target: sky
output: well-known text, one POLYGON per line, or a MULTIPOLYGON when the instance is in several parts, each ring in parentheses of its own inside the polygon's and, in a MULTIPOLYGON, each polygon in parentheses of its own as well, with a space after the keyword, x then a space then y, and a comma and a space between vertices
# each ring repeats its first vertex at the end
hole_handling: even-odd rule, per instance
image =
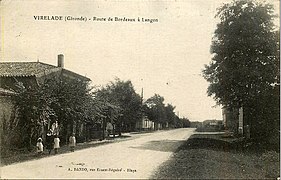
MULTIPOLYGON (((131 80, 137 93, 141 94, 141 89, 144 89, 144 98, 147 99, 155 94, 159 94, 165 98, 165 103, 169 103, 176 107, 175 112, 181 117, 186 117, 193 121, 202 121, 208 119, 222 119, 221 106, 213 107, 217 104, 212 98, 207 96, 208 82, 203 78, 201 73, 204 68, 204 64, 208 64, 211 60, 210 47, 212 37, 218 21, 215 17, 216 9, 222 4, 230 0, 202 0, 150 1, 146 0, 140 1, 127 1, 123 0, 109 1, 105 0, 101 1, 60 1, 56 0, 44 1, 23 0, 19 1, 3 0, 1 4, 1 61, 39 61, 57 66, 57 54, 64 54, 65 68, 88 77, 92 80, 92 85, 102 86, 112 81, 117 77, 124 81, 131 80), (133 18, 157 19, 158 22, 131 22, 109 21, 93 21, 93 17, 110 18, 108 17, 133 18), (33 16, 57 16, 86 17, 88 21, 65 21, 35 20, 33 16)), ((277 8, 279 7, 278 0, 272 0, 277 8)))

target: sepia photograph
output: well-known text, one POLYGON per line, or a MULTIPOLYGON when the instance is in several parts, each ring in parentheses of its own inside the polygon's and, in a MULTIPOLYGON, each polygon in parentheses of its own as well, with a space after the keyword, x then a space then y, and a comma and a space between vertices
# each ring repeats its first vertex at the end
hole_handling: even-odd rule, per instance
POLYGON ((1 45, 0 74, 0 131, 1 135, 0 172, 0 179, 280 179, 280 0, 85 0, 0 0, 1 45))

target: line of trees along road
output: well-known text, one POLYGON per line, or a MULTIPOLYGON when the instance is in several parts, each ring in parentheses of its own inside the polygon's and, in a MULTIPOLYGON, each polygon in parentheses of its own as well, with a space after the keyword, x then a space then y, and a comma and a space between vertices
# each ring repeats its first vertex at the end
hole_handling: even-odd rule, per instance
POLYGON ((244 125, 249 125, 252 139, 258 142, 268 143, 273 142, 279 147, 280 123, 280 56, 280 33, 273 21, 275 17, 273 5, 252 0, 237 0, 222 6, 218 11, 216 16, 220 21, 217 25, 213 38, 211 49, 213 57, 209 65, 206 65, 203 73, 205 78, 210 84, 208 91, 208 95, 213 96, 217 103, 231 110, 243 107, 244 115, 244 125))
POLYGON ((168 122, 170 127, 188 127, 190 124, 188 118, 179 118, 174 111, 175 107, 169 104, 167 105, 164 104, 164 98, 156 94, 144 102, 141 96, 135 91, 131 81, 124 81, 117 79, 100 88, 90 86, 88 82, 81 81, 76 79, 60 78, 56 80, 52 79, 46 79, 39 87, 24 87, 18 86, 17 94, 13 98, 16 108, 16 115, 13 119, 13 123, 4 123, 2 141, 8 147, 25 147, 32 148, 39 136, 45 136, 46 131, 51 128, 51 124, 58 120, 61 140, 65 144, 69 135, 75 132, 78 140, 88 140, 89 136, 87 128, 90 126, 100 125, 100 130, 104 130, 107 122, 112 123, 115 127, 117 133, 135 131, 135 124, 145 116, 152 121, 163 124, 163 128, 168 122))
POLYGON ((95 92, 95 98, 103 100, 113 105, 119 109, 114 119, 109 117, 107 120, 115 124, 116 128, 120 132, 126 132, 135 131, 136 122, 140 120, 145 116, 150 120, 156 123, 160 123, 164 127, 168 123, 170 127, 189 127, 189 120, 186 118, 180 118, 176 115, 174 111, 175 107, 169 104, 167 105, 164 104, 164 97, 156 94, 143 102, 143 97, 136 93, 132 84, 131 81, 121 81, 120 79, 116 79, 115 82, 111 82, 106 86, 101 88, 95 92))

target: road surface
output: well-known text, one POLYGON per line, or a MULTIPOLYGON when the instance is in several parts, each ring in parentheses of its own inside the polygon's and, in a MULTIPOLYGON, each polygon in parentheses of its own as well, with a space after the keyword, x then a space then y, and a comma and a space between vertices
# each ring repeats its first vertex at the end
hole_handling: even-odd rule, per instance
POLYGON ((166 161, 179 146, 194 133, 194 129, 175 129, 173 130, 156 132, 138 135, 130 140, 118 142, 68 153, 59 155, 55 155, 45 158, 1 167, 1 178, 63 178, 92 178, 96 179, 107 178, 126 178, 145 179, 149 178, 159 165, 166 161))

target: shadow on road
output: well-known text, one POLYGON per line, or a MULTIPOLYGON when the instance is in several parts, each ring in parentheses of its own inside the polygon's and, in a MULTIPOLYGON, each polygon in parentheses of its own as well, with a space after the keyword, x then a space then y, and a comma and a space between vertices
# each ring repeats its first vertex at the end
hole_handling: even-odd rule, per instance
POLYGON ((178 148, 181 145, 185 142, 187 142, 184 140, 162 140, 158 141, 151 141, 141 146, 137 147, 130 147, 133 148, 149 150, 157 151, 168 152, 175 152, 178 148))
POLYGON ((195 149, 207 149, 217 151, 231 152, 256 153, 261 153, 265 152, 269 150, 273 150, 279 152, 279 147, 273 147, 258 142, 254 143, 255 142, 244 140, 246 139, 231 137, 233 138, 226 138, 221 134, 194 134, 186 141, 182 144, 183 145, 176 150, 178 151, 182 150, 195 149))
POLYGON ((150 178, 151 179, 269 179, 275 179, 280 176, 280 155, 279 151, 267 151, 265 147, 235 138, 226 138, 221 134, 194 134, 179 147, 176 150, 173 156, 167 161, 160 166, 150 178))

